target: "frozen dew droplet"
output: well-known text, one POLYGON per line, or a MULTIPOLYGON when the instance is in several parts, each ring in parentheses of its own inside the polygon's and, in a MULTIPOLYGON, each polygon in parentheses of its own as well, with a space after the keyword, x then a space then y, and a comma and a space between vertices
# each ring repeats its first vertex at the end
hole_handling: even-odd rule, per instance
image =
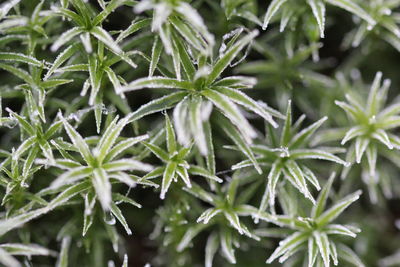
POLYGON ((20 186, 24 188, 28 188, 30 186, 24 181, 26 180, 22 180, 20 184, 20 186))
POLYGON ((235 29, 228 33, 223 36, 223 40, 220 48, 219 51, 220 56, 224 53, 227 47, 226 42, 228 40, 233 37, 233 36, 238 35, 243 32, 244 28, 242 27, 235 29))
POLYGON ((280 150, 281 152, 279 156, 282 158, 285 158, 290 156, 289 149, 286 147, 281 147, 280 150))
POLYGON ((376 122, 376 117, 374 114, 373 116, 369 118, 369 124, 375 124, 376 122))
POLYGON ((350 75, 353 80, 359 80, 361 77, 360 71, 359 70, 354 68, 354 70, 353 68, 350 72, 350 75))
POLYGON ((107 223, 109 225, 115 225, 116 221, 115 217, 113 215, 110 211, 108 211, 104 213, 104 219, 105 223, 107 223))
POLYGON ((389 8, 385 8, 382 10, 382 14, 389 16, 393 13, 392 12, 389 8))

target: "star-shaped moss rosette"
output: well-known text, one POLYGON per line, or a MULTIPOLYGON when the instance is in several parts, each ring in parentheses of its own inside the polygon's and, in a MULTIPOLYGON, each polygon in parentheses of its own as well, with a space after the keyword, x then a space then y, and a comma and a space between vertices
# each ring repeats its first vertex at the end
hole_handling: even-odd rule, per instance
MULTIPOLYGON (((390 86, 390 80, 387 79, 382 82, 382 73, 378 71, 372 84, 367 98, 362 95, 355 92, 346 94, 347 101, 334 101, 346 114, 352 126, 335 129, 330 129, 321 133, 317 139, 320 144, 326 140, 341 140, 341 145, 348 145, 346 160, 353 164, 361 164, 363 171, 364 180, 369 188, 369 192, 375 192, 379 179, 379 175, 377 172, 377 161, 382 156, 388 159, 398 167, 398 157, 396 152, 400 147, 400 140, 392 131, 400 126, 400 104, 396 102, 386 105, 388 91, 390 86)), ((342 174, 342 178, 346 178, 351 167, 345 168, 342 174)), ((371 200, 374 204, 377 200, 374 194, 370 194, 371 200)))
MULTIPOLYGON (((306 117, 302 116, 296 123, 292 124, 292 119, 291 102, 289 101, 286 114, 286 118, 279 140, 273 131, 269 132, 270 144, 266 145, 253 145, 251 148, 256 156, 256 161, 263 165, 271 166, 267 178, 266 188, 262 198, 259 210, 263 211, 269 206, 274 209, 275 202, 276 188, 283 177, 308 199, 313 203, 316 203, 307 185, 307 182, 311 183, 318 191, 320 188, 319 182, 314 173, 304 164, 300 162, 309 159, 325 160, 345 165, 349 164, 333 154, 326 148, 322 149, 316 148, 306 148, 309 141, 312 136, 327 118, 323 118, 302 130, 299 130, 302 121, 306 117)), ((247 167, 252 164, 250 160, 245 160, 233 166, 232 169, 237 169, 247 167)))
POLYGON ((127 139, 116 143, 121 131, 128 123, 126 118, 119 120, 117 116, 109 125, 100 139, 97 146, 91 150, 86 140, 71 126, 67 120, 60 115, 60 118, 69 137, 83 160, 83 164, 78 160, 68 154, 64 154, 69 158, 55 161, 57 166, 67 171, 53 181, 50 187, 53 190, 68 184, 76 183, 86 179, 90 180, 102 207, 105 212, 111 209, 112 196, 111 185, 111 178, 126 184, 131 187, 135 184, 135 180, 127 172, 134 170, 149 172, 154 168, 150 165, 130 158, 122 159, 117 159, 126 149, 147 138, 146 135, 127 139))
POLYGON ((400 51, 400 30, 399 26, 400 20, 396 11, 400 5, 399 1, 394 1, 375 0, 371 1, 364 1, 360 4, 370 16, 376 21, 376 25, 371 25, 363 21, 357 21, 358 26, 347 34, 344 40, 345 47, 357 47, 361 45, 368 46, 375 38, 383 40, 390 44, 394 48, 400 51))
POLYGON ((336 236, 345 236, 355 238, 357 233, 361 230, 353 226, 332 223, 348 207, 354 202, 358 200, 362 191, 357 191, 339 200, 333 202, 333 204, 330 208, 326 209, 326 204, 330 194, 334 176, 333 174, 319 194, 316 204, 311 209, 310 217, 299 217, 288 215, 277 215, 272 217, 267 213, 265 217, 261 214, 260 219, 268 221, 281 227, 292 229, 292 233, 286 238, 280 242, 278 247, 267 260, 269 264, 278 258, 281 264, 297 253, 306 250, 307 254, 303 262, 304 266, 320 266, 329 267, 332 259, 334 265, 337 266, 341 257, 348 261, 361 264, 355 266, 364 266, 355 254, 350 252, 348 247, 336 241, 336 236), (353 254, 353 258, 348 256, 353 254))
MULTIPOLYGON (((231 181, 223 186, 218 186, 215 194, 206 191, 196 183, 190 188, 185 190, 199 199, 211 206, 202 213, 197 219, 197 223, 188 229, 177 247, 177 251, 182 251, 188 247, 196 236, 205 231, 211 231, 207 240, 205 251, 205 266, 212 267, 213 260, 216 253, 220 249, 224 257, 232 264, 236 264, 235 250, 235 246, 237 246, 239 238, 246 237, 259 241, 259 237, 252 232, 248 226, 242 222, 241 217, 246 217, 254 215, 258 210, 254 207, 247 204, 249 193, 255 189, 251 187, 245 188, 240 187, 240 178, 234 176, 231 181)), ((265 212, 263 216, 268 216, 265 212)))
POLYGON ((191 151, 191 146, 187 147, 182 147, 177 143, 174 129, 167 113, 165 116, 165 126, 167 150, 162 149, 162 148, 151 143, 144 142, 145 146, 164 163, 164 166, 156 168, 145 176, 142 178, 150 179, 162 176, 160 199, 164 199, 166 194, 170 187, 173 181, 177 182, 179 177, 183 181, 186 187, 191 188, 191 182, 190 175, 202 176, 207 179, 221 183, 222 181, 220 178, 214 175, 205 168, 188 163, 189 155, 191 151))

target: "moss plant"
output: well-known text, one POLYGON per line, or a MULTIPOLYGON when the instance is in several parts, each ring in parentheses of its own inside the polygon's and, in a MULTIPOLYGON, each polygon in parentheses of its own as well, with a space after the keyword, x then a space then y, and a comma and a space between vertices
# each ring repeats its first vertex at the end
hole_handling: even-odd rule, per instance
POLYGON ((400 266, 400 197, 399 78, 397 68, 400 57, 400 0, 2 0, 0 4, 0 164, 0 265, 8 267, 37 266, 86 266, 90 267, 115 266, 290 266, 294 267, 365 266, 400 266))

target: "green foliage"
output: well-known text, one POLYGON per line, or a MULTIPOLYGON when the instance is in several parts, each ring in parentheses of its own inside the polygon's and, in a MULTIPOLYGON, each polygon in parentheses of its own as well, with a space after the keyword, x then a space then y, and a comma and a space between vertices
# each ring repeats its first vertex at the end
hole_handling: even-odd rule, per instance
POLYGON ((0 3, 0 198, 0 265, 9 267, 28 266, 218 266, 385 266, 399 266, 398 202, 400 194, 398 174, 400 163, 398 128, 400 124, 398 93, 397 57, 400 50, 399 0, 220 0, 5 0, 0 3), (360 189, 365 184, 369 194, 362 195, 360 189), (334 180, 337 172, 341 179, 334 180))

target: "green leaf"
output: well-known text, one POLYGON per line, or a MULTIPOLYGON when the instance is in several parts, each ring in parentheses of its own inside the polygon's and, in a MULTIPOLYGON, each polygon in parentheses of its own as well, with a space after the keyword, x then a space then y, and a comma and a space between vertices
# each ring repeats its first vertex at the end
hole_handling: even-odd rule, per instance
POLYGON ((110 208, 111 206, 111 211, 112 213, 123 226, 128 235, 132 235, 132 232, 126 220, 121 211, 118 207, 114 202, 112 202, 110 208))
POLYGON ((308 267, 313 267, 317 257, 318 253, 318 248, 315 242, 314 238, 309 238, 308 241, 308 267))
POLYGON ((181 166, 177 166, 176 170, 176 174, 182 179, 187 187, 190 188, 192 187, 188 172, 186 168, 181 166))
POLYGON ((195 221, 198 223, 203 222, 204 224, 208 224, 212 218, 221 213, 222 211, 221 209, 215 208, 210 208, 206 210, 198 217, 199 218, 195 221))
POLYGON ((282 168, 281 164, 279 162, 275 162, 272 166, 267 179, 268 181, 266 190, 268 190, 268 192, 264 192, 260 207, 260 211, 265 211, 268 201, 270 205, 270 206, 274 208, 275 202, 276 187, 280 177, 281 176, 282 168))
POLYGON ((337 248, 339 257, 352 264, 355 266, 361 267, 365 267, 365 266, 361 260, 354 251, 350 249, 350 248, 343 244, 338 244, 337 248))
POLYGON ((207 104, 202 101, 202 98, 197 96, 193 96, 189 104, 189 122, 190 128, 197 146, 199 150, 202 155, 208 155, 208 150, 205 132, 203 125, 203 120, 208 119, 203 117, 205 117, 203 109, 204 109, 204 104, 207 104))
POLYGON ((138 90, 146 88, 165 88, 170 89, 168 88, 175 89, 192 90, 192 85, 190 82, 177 80, 177 79, 163 77, 155 76, 153 77, 141 78, 136 80, 125 86, 120 88, 120 90, 116 93, 121 93, 129 91, 138 90))
POLYGON ((66 188, 56 197, 49 203, 47 207, 44 208, 46 213, 65 203, 73 197, 78 194, 86 190, 90 187, 90 185, 87 180, 74 185, 72 185, 66 188))
POLYGON ((125 196, 118 193, 114 193, 113 196, 113 200, 116 201, 116 204, 123 203, 127 203, 132 205, 138 208, 140 208, 143 206, 138 203, 130 198, 125 196))
POLYGON ((159 147, 153 144, 145 142, 142 143, 155 155, 160 159, 165 162, 168 162, 169 160, 169 154, 165 151, 159 147))
POLYGON ((0 244, 0 248, 6 251, 11 255, 20 255, 30 257, 30 256, 39 255, 43 255, 47 256, 51 254, 52 254, 52 252, 46 248, 43 247, 35 244, 23 244, 11 243, 7 243, 5 244, 0 244))
POLYGON ((366 152, 368 164, 369 170, 369 172, 371 176, 375 176, 377 159, 378 153, 377 148, 375 144, 370 144, 367 149, 366 152))
POLYGON ((260 116, 273 126, 274 128, 278 127, 277 123, 273 120, 272 115, 274 115, 279 112, 274 111, 274 113, 270 113, 269 110, 273 110, 270 108, 266 109, 258 103, 240 91, 225 87, 213 87, 213 89, 226 96, 231 100, 244 107, 250 110, 260 116))
POLYGON ((388 147, 388 149, 393 149, 393 146, 387 134, 384 130, 380 129, 377 129, 376 131, 372 133, 372 137, 388 147))
POLYGON ((290 151, 290 155, 292 159, 314 159, 325 160, 337 163, 346 166, 350 165, 349 164, 333 154, 322 150, 314 149, 298 149, 290 151))
POLYGON ((269 5, 265 16, 263 26, 262 26, 264 31, 268 26, 272 17, 278 12, 280 8, 287 0, 273 0, 269 5))
POLYGON ((98 26, 96 26, 91 29, 90 33, 96 38, 100 41, 111 50, 118 55, 122 55, 123 53, 122 49, 119 46, 113 39, 109 33, 102 28, 98 26))
POLYGON ((121 42, 122 40, 126 38, 130 35, 141 29, 150 25, 151 24, 151 20, 150 18, 146 18, 138 21, 133 21, 131 25, 126 29, 120 33, 116 40, 117 43, 121 42))
POLYGON ((354 138, 364 134, 365 132, 364 128, 360 126, 353 126, 347 131, 344 137, 341 142, 341 145, 343 145, 349 141, 350 140, 354 138))
POLYGON ((357 137, 355 143, 355 148, 356 162, 359 163, 361 162, 362 157, 370 142, 371 141, 367 138, 363 137, 357 137))
POLYGON ((68 171, 63 173, 63 174, 58 177, 51 183, 50 188, 55 189, 59 188, 67 184, 71 184, 82 179, 87 177, 92 174, 93 170, 91 167, 83 166, 79 167, 77 167, 68 171))
POLYGON ((42 62, 31 56, 28 56, 20 53, 6 52, 0 52, 0 60, 4 61, 19 62, 24 63, 29 65, 38 66, 38 67, 42 66, 42 62))
POLYGON ((127 1, 125 0, 113 0, 108 2, 107 3, 107 4, 103 11, 98 14, 93 20, 92 23, 94 25, 98 25, 102 23, 106 18, 120 6, 124 4, 127 1))
POLYGON ((66 120, 61 114, 60 118, 68 135, 72 142, 76 147, 86 162, 89 164, 93 161, 93 157, 92 156, 89 148, 87 144, 83 138, 66 120))
POLYGON ((68 235, 66 238, 65 236, 62 240, 61 250, 58 258, 56 267, 68 267, 69 258, 68 256, 71 239, 68 235))
POLYGON ((214 233, 211 233, 208 238, 205 249, 205 267, 212 267, 212 265, 213 259, 218 249, 218 235, 214 233))
POLYGON ((65 32, 53 43, 51 47, 51 51, 55 52, 56 51, 62 46, 79 34, 81 34, 83 30, 81 27, 74 27, 65 32))
POLYGON ((100 72, 98 70, 98 62, 97 57, 96 59, 94 55, 89 55, 88 59, 89 73, 91 86, 92 88, 89 100, 89 104, 92 105, 94 104, 96 97, 100 89, 101 85, 102 76, 100 72))
MULTIPOLYGON (((4 264, 5 267, 21 267, 22 265, 12 256, 4 250, 2 249, 0 249, 0 263, 4 264)), ((0 11, 0 19, 2 15, 0 11)))
POLYGON ((194 78, 196 71, 195 67, 189 54, 188 53, 186 48, 183 43, 181 39, 174 35, 173 38, 174 43, 174 48, 178 51, 180 59, 181 59, 181 63, 188 79, 191 80, 194 78))
POLYGON ((111 184, 108 177, 107 173, 104 169, 100 168, 97 168, 93 170, 93 172, 92 183, 96 192, 97 197, 99 200, 104 211, 106 212, 110 210, 112 201, 111 200, 111 184))
POLYGON ((42 87, 45 89, 53 88, 70 83, 74 81, 75 80, 67 79, 49 79, 45 81, 44 80, 41 84, 41 88, 42 87))
POLYGON ((196 184, 192 184, 192 187, 190 188, 183 188, 183 189, 197 198, 206 202, 212 205, 214 205, 214 195, 213 195, 209 192, 206 191, 201 187, 196 184))
POLYGON ((86 53, 91 54, 93 52, 93 48, 91 40, 91 36, 90 36, 89 32, 85 32, 81 33, 79 37, 80 37, 81 42, 86 52, 86 53))
POLYGON ((214 44, 214 38, 208 31, 203 19, 200 15, 195 8, 194 8, 188 3, 184 2, 180 2, 178 6, 174 9, 182 15, 192 28, 200 34, 207 42, 208 46, 206 49, 205 53, 210 53, 212 52, 212 48, 214 44))
POLYGON ((266 263, 270 264, 276 259, 288 252, 294 249, 299 245, 307 241, 308 237, 307 233, 297 232, 296 232, 280 242, 279 246, 272 254, 267 260, 266 263))
POLYGON ((214 82, 229 65, 243 48, 249 44, 258 34, 258 30, 254 30, 248 34, 238 41, 233 45, 217 60, 208 76, 207 83, 210 84, 214 82))
POLYGON ((2 69, 8 72, 21 79, 25 82, 31 85, 34 85, 35 83, 32 77, 29 73, 24 70, 15 67, 0 63, 0 69, 2 69))
POLYGON ((369 115, 372 116, 377 114, 379 106, 379 97, 378 95, 382 78, 383 75, 382 72, 377 72, 374 79, 372 84, 370 90, 367 102, 367 107, 366 109, 369 115))
POLYGON ((308 168, 304 166, 302 166, 303 173, 306 179, 310 182, 311 182, 314 187, 319 191, 321 188, 318 180, 313 172, 308 168))
POLYGON ((282 146, 287 147, 289 143, 292 136, 292 113, 291 100, 289 100, 288 103, 287 107, 285 123, 283 128, 281 138, 280 143, 282 146))
POLYGON ((25 118, 14 112, 11 109, 7 108, 6 107, 6 111, 10 113, 10 115, 14 117, 18 122, 22 129, 26 131, 31 137, 32 138, 36 135, 36 131, 35 130, 25 118))
POLYGON ((127 115, 128 121, 131 122, 135 121, 147 115, 151 114, 168 109, 172 107, 178 102, 182 100, 187 94, 186 92, 177 92, 157 99, 149 102, 143 105, 135 111, 127 115))
POLYGON ((122 267, 128 267, 128 255, 126 254, 124 254, 124 259, 122 267))
POLYGON ((168 152, 169 154, 173 154, 176 152, 177 148, 175 133, 174 129, 170 120, 166 112, 165 114, 165 121, 166 125, 165 126, 166 132, 167 146, 168 152))
POLYGON ((22 142, 22 143, 18 148, 13 154, 13 159, 18 160, 24 153, 25 152, 33 146, 35 145, 36 141, 37 141, 35 137, 31 137, 22 142))
POLYGON ((7 232, 11 230, 19 227, 27 222, 32 220, 46 213, 47 213, 66 202, 75 195, 80 193, 88 188, 88 183, 84 182, 72 186, 66 189, 49 203, 48 206, 30 211, 17 216, 8 218, 6 219, 0 220, 0 235, 4 235, 7 232))
POLYGON ((329 179, 324 186, 322 190, 319 194, 316 204, 317 205, 314 205, 311 212, 311 216, 314 218, 316 218, 320 216, 325 209, 327 200, 329 196, 333 182, 335 177, 335 173, 333 173, 330 177, 329 179))
POLYGON ((217 87, 225 87, 237 89, 249 89, 254 87, 257 83, 257 79, 253 77, 243 76, 231 76, 220 79, 213 84, 213 85, 217 87))
POLYGON ((238 231, 241 235, 245 234, 248 236, 250 236, 251 235, 246 228, 244 228, 240 221, 239 217, 236 213, 229 211, 224 211, 224 215, 227 220, 229 221, 230 225, 238 231))
POLYGON ((325 5, 323 1, 317 0, 307 0, 308 5, 311 7, 313 14, 317 22, 319 27, 320 37, 322 38, 326 37, 324 36, 325 22, 325 5))
POLYGON ((177 167, 177 163, 175 162, 168 162, 163 174, 161 190, 160 197, 162 199, 164 199, 167 192, 171 184, 171 183, 175 176, 175 174, 177 167))
POLYGON ((232 232, 226 229, 220 231, 220 242, 223 254, 228 261, 232 264, 236 264, 236 260, 233 247, 232 232))
POLYGON ((297 164, 296 162, 292 160, 288 160, 287 162, 286 160, 284 171, 287 177, 292 184, 307 198, 315 205, 315 201, 308 189, 307 186, 304 175, 301 169, 297 164))
POLYGON ((328 224, 324 229, 324 233, 325 231, 328 235, 335 234, 340 235, 353 237, 354 238, 356 237, 356 233, 351 230, 347 227, 343 225, 337 224, 328 224))
POLYGON ((203 224, 195 224, 195 225, 189 228, 185 233, 181 240, 177 246, 176 250, 179 252, 181 252, 188 247, 191 242, 203 229, 207 227, 207 225, 203 224))
POLYGON ((326 2, 332 5, 339 7, 348 11, 363 19, 371 25, 375 25, 376 21, 365 11, 351 0, 326 0, 326 2))
POLYGON ((147 135, 143 135, 135 137, 129 138, 118 143, 111 148, 104 159, 104 162, 108 162, 112 160, 118 156, 126 150, 136 144, 145 140, 149 138, 149 135, 145 134, 147 135))
POLYGON ((202 167, 198 166, 191 165, 188 171, 190 174, 195 175, 201 176, 211 180, 215 181, 219 183, 222 183, 223 181, 222 179, 216 176, 207 170, 202 167))
POLYGON ((9 12, 12 9, 22 1, 20 0, 10 0, 8 1, 3 3, 0 7, 0 20, 2 20, 9 12))
POLYGON ((344 110, 349 117, 354 120, 358 120, 359 117, 360 119, 360 114, 364 113, 362 112, 364 111, 357 106, 359 105, 350 105, 344 102, 340 101, 335 101, 335 104, 344 110))
POLYGON ((206 162, 208 170, 212 173, 210 174, 215 174, 216 172, 216 164, 215 160, 214 147, 212 137, 211 126, 209 121, 205 121, 203 126, 204 126, 205 133, 206 137, 206 141, 208 153, 206 157, 206 162))
POLYGON ((103 164, 102 166, 105 170, 109 172, 122 171, 132 170, 149 171, 153 170, 152 166, 133 159, 122 159, 113 161, 103 164))
POLYGON ((112 148, 124 127, 128 124, 128 122, 126 118, 119 120, 117 124, 118 117, 116 117, 110 124, 102 136, 96 148, 97 148, 98 152, 97 158, 99 162, 103 162, 104 159, 108 154, 111 148, 112 148))
POLYGON ((361 190, 359 190, 355 192, 336 202, 336 204, 334 205, 329 209, 324 212, 318 217, 316 221, 318 225, 323 226, 334 220, 337 217, 349 206, 354 202, 358 200, 361 194, 361 190))
MULTIPOLYGON (((62 15, 64 19, 65 18, 70 19, 70 20, 75 22, 78 25, 83 25, 84 23, 83 18, 75 12, 69 9, 66 9, 68 8, 64 6, 61 8, 59 8, 55 10, 57 13, 62 15)), ((70 1, 68 0, 62 0, 65 1, 70 1)))
POLYGON ((248 144, 251 144, 252 139, 256 137, 256 133, 245 117, 242 114, 237 106, 226 96, 218 92, 208 89, 206 89, 201 92, 203 96, 210 100, 221 112, 224 115, 237 127, 241 134, 248 144))
POLYGON ((224 131, 227 136, 232 140, 242 153, 244 153, 254 166, 258 173, 261 175, 262 171, 257 161, 251 148, 244 139, 237 129, 230 124, 227 120, 222 117, 223 118, 218 118, 221 127, 224 131))
POLYGON ((311 125, 304 129, 293 137, 289 145, 292 148, 296 148, 298 147, 308 140, 321 125, 328 119, 327 117, 323 117, 323 118, 319 120, 311 125))
POLYGON ((104 67, 105 72, 106 72, 109 79, 113 85, 115 91, 118 91, 121 86, 121 85, 120 81, 118 77, 115 73, 110 67, 106 67, 105 69, 104 67))
MULTIPOLYGON (((190 45, 200 52, 205 55, 209 54, 209 51, 207 51, 207 45, 197 32, 189 25, 185 23, 179 18, 176 16, 169 16, 169 20, 173 26, 186 41, 190 45)), ((160 34, 163 40, 163 35, 165 36, 163 41, 165 49, 168 54, 172 54, 171 35, 171 27, 167 27, 170 25, 164 25, 160 30, 160 34)))
POLYGON ((320 254, 322 257, 324 262, 324 266, 330 266, 330 250, 329 246, 330 244, 327 235, 318 231, 314 231, 313 234, 313 236, 317 245, 319 249, 320 254))
POLYGON ((149 70, 149 77, 152 77, 157 66, 159 61, 162 50, 162 44, 158 37, 156 36, 154 41, 152 49, 150 65, 149 70))

